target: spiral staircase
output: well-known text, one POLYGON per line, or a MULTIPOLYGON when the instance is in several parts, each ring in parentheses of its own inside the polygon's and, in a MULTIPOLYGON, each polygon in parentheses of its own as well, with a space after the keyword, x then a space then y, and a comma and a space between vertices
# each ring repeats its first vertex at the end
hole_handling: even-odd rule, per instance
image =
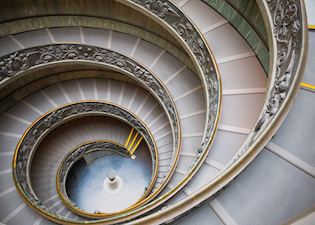
POLYGON ((0 12, 0 216, 0 224, 16 225, 75 224, 245 224, 315 224, 315 161, 313 136, 315 105, 314 96, 315 84, 313 59, 315 42, 314 25, 308 25, 305 8, 308 10, 308 22, 312 24, 314 2, 296 0, 218 1, 196 0, 85 0, 77 1, 55 0, 26 0, 8 1, 4 0, 0 12))

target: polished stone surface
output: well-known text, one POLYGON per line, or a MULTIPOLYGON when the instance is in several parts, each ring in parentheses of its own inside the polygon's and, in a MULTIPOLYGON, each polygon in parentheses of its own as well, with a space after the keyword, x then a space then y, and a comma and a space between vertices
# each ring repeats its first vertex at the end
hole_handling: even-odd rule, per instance
POLYGON ((66 187, 69 197, 80 209, 90 213, 98 212, 109 213, 125 209, 134 204, 141 198, 150 182, 151 178, 151 166, 138 159, 132 159, 115 152, 105 151, 100 150, 100 151, 91 152, 75 163, 68 174, 66 187), (112 185, 108 175, 112 178, 111 173, 114 173, 114 179, 117 185, 112 185))
POLYGON ((258 6, 255 1, 241 0, 243 1, 238 0, 234 1, 224 0, 213 1, 207 0, 202 0, 202 1, 215 9, 239 32, 248 43, 253 50, 257 56, 265 71, 268 72, 269 68, 269 53, 267 43, 267 33, 264 25, 264 21, 260 12, 258 6))

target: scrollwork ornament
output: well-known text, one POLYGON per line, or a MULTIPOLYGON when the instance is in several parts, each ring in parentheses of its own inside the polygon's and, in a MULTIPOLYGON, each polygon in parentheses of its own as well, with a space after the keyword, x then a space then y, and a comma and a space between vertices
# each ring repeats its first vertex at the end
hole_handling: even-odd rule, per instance
POLYGON ((0 68, 0 83, 6 79, 25 71, 35 66, 51 63, 61 62, 67 60, 73 60, 71 61, 79 60, 90 61, 108 64, 119 68, 128 72, 142 82, 154 92, 158 96, 160 101, 164 104, 167 111, 171 118, 171 122, 173 127, 176 145, 178 144, 178 119, 176 115, 176 110, 174 104, 163 85, 148 71, 143 67, 134 61, 127 57, 113 51, 97 47, 85 45, 73 44, 57 44, 55 45, 51 45, 43 46, 22 50, 10 55, 2 57, 0 60, 1 67, 0 68))
POLYGON ((173 8, 168 0, 135 0, 135 2, 141 5, 143 5, 146 9, 150 11, 156 15, 161 18, 165 18, 166 16, 179 17, 181 17, 180 16, 174 8, 173 8))
POLYGON ((134 0, 132 1, 153 13, 173 28, 176 32, 183 40, 188 46, 190 50, 194 55, 202 71, 205 82, 205 86, 208 91, 206 94, 209 104, 208 108, 207 121, 202 147, 205 151, 210 140, 215 128, 215 122, 218 116, 219 107, 220 91, 220 86, 217 73, 214 67, 214 63, 204 41, 202 37, 198 31, 185 15, 174 5, 170 1, 164 0, 134 0), (162 12, 172 12, 171 14, 162 12))
POLYGON ((263 125, 266 122, 277 113, 279 109, 287 95, 287 92, 290 86, 292 80, 292 76, 295 68, 294 63, 295 63, 295 59, 298 55, 297 54, 296 47, 299 46, 299 39, 297 33, 299 32, 301 23, 298 14, 298 6, 294 0, 280 0, 272 1, 267 1, 271 11, 273 14, 274 36, 277 42, 277 46, 278 52, 277 51, 276 72, 275 81, 272 90, 272 94, 266 107, 264 112, 265 116, 256 127, 255 130, 258 131, 263 125))
MULTIPOLYGON (((146 142, 151 153, 153 164, 156 162, 155 145, 148 131, 142 123, 134 116, 125 110, 113 104, 101 102, 80 102, 67 105, 45 115, 33 125, 29 129, 19 144, 14 161, 16 166, 13 169, 14 176, 17 183, 22 189, 22 192, 27 195, 28 199, 34 204, 44 210, 46 209, 45 205, 37 198, 30 185, 29 179, 29 169, 31 164, 31 160, 38 144, 44 135, 67 120, 86 115, 88 113, 97 115, 101 114, 118 118, 128 123, 137 130, 146 142)), ((90 147, 99 147, 106 148, 109 143, 99 143, 95 145, 91 144, 83 147, 82 146, 73 153, 69 158, 65 166, 69 165, 81 155, 90 147)))
MULTIPOLYGON (((163 20, 170 26, 185 43, 196 60, 200 73, 200 77, 205 90, 206 102, 207 108, 205 130, 200 148, 199 149, 200 152, 197 164, 202 162, 200 159, 207 153, 216 128, 219 112, 221 91, 219 78, 213 61, 210 53, 203 39, 198 31, 185 15, 169 1, 165 0, 133 0, 133 1, 163 20)), ((35 55, 27 69, 43 64, 61 62, 65 60, 70 61, 80 60, 87 61, 92 61, 111 65, 123 70, 127 71, 140 81, 154 93, 165 108, 170 118, 172 128, 174 135, 174 146, 179 146, 179 123, 173 101, 169 96, 167 91, 159 81, 148 71, 143 67, 134 61, 124 56, 110 50, 92 46, 73 44, 56 45, 42 46, 38 54, 35 55)), ((8 76, 5 72, 0 70, 0 84, 2 78, 8 76)), ((17 70, 13 72, 12 76, 18 75, 21 71, 17 70)), ((38 48, 34 48, 31 50, 38 50, 38 48)))
POLYGON ((268 95, 268 99, 267 103, 264 107, 262 115, 256 124, 248 142, 234 158, 233 162, 237 161, 250 147, 265 128, 276 115, 287 97, 296 73, 295 72, 299 63, 297 59, 298 59, 301 53, 301 42, 302 38, 301 19, 301 10, 297 0, 267 0, 267 3, 272 16, 273 26, 273 32, 276 44, 275 49, 277 49, 276 60, 276 67, 275 78, 268 95))

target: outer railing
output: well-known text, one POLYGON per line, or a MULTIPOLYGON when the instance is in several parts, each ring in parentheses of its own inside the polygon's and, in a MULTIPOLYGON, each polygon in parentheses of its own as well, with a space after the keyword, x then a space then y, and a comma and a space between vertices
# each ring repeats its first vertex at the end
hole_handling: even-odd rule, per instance
MULTIPOLYGON (((178 114, 174 103, 167 89, 161 81, 153 74, 140 64, 129 58, 113 51, 106 49, 87 45, 69 44, 56 44, 36 47, 22 50, 0 58, 0 62, 3 62, 0 71, 0 85, 13 78, 20 77, 33 71, 53 65, 72 63, 85 63, 92 64, 119 71, 140 83, 159 101, 169 119, 172 130, 173 138, 173 154, 172 161, 170 165, 170 171, 156 190, 136 205, 144 204, 159 194, 170 179, 174 171, 179 157, 181 134, 178 114)), ((29 130, 23 136, 16 150, 13 165, 13 169, 16 179, 17 190, 27 202, 31 206, 44 216, 56 222, 61 223, 70 224, 75 222, 68 219, 65 219, 47 211, 45 205, 42 205, 40 200, 36 198, 30 186, 30 182, 28 178, 27 163, 31 157, 30 150, 32 148, 31 144, 35 138, 43 133, 40 128, 44 128, 48 127, 56 120, 60 120, 62 112, 57 114, 42 121, 43 123, 27 137, 25 147, 20 148, 20 145, 24 140, 29 130)), ((76 114, 81 110, 72 109, 76 114)), ((88 114, 90 109, 87 109, 83 114, 88 114)), ((78 223, 85 223, 85 221, 75 221, 78 223)), ((106 109, 97 107, 101 111, 106 109)), ((90 221, 96 223, 100 221, 90 221)), ((95 104, 102 104, 96 102, 95 104)))
MULTIPOLYGON (((245 143, 223 171, 211 182, 182 201, 141 218, 131 223, 154 224, 165 222, 186 212, 218 192, 233 179, 255 158, 277 130, 293 102, 302 77, 307 47, 307 34, 305 8, 302 0, 256 0, 264 18, 268 35, 270 60, 269 69, 269 83, 266 100, 260 117, 245 143)), ((150 210, 164 202, 188 182, 197 171, 210 147, 217 124, 220 105, 220 82, 213 59, 203 38, 190 20, 186 18, 184 14, 171 3, 165 0, 119 0, 119 2, 127 4, 158 22, 171 32, 187 51, 193 60, 206 90, 207 110, 207 127, 204 134, 204 140, 198 162, 184 182, 169 194, 152 202, 130 214, 126 214, 124 218, 132 218, 150 210)), ((103 220, 96 222, 111 223, 112 221, 103 220)))
POLYGON ((305 7, 303 0, 256 0, 259 6, 265 21, 268 37, 270 57, 269 74, 269 83, 266 100, 262 111, 256 124, 244 144, 222 172, 212 181, 201 189, 180 202, 167 208, 151 214, 131 223, 135 224, 151 224, 162 223, 171 220, 188 211, 216 194, 242 171, 246 168, 249 164, 259 153, 274 134, 283 121, 291 106, 297 93, 303 75, 306 59, 308 44, 308 37, 305 7))
MULTIPOLYGON (((121 1, 141 11, 145 11, 152 19, 156 20, 172 33, 175 38, 179 41, 192 59, 196 67, 203 86, 207 108, 206 113, 206 123, 202 142, 197 150, 198 153, 196 162, 191 169, 179 183, 176 187, 161 197, 129 213, 122 215, 122 218, 110 218, 92 222, 97 223, 109 223, 121 221, 137 216, 159 206, 180 191, 183 186, 189 182, 200 167, 205 159, 213 141, 219 119, 221 104, 221 85, 219 75, 215 61, 207 44, 203 37, 194 25, 177 7, 168 1, 165 0, 161 1, 121 1)), ((10 80, 11 75, 15 77, 16 71, 11 74, 11 60, 6 57, 4 67, 4 71, 2 79, 10 80)), ((146 74, 141 75, 141 70, 137 70, 138 78, 143 78, 149 87, 152 80, 147 79, 146 74)), ((26 72, 31 67, 23 62, 19 68, 21 73, 26 72)), ((180 122, 172 120, 171 120, 174 127, 180 122)), ((174 155, 174 161, 178 161, 178 154, 174 155)), ((170 174, 173 172, 175 167, 171 166, 170 174)), ((175 145, 180 145, 176 138, 175 145)), ((12 60, 18 59, 14 54, 12 60)), ((116 64, 115 67, 123 67, 119 64, 116 64)), ((24 60, 24 57, 20 58, 20 54, 18 60, 24 60)), ((94 58, 91 60, 96 62, 99 60, 94 58)), ((83 56, 83 60, 90 60, 83 56)), ((55 221, 59 222, 57 217, 55 221)), ((180 136, 179 133, 174 135, 180 136)), ((89 52, 85 52, 89 56, 89 52)))

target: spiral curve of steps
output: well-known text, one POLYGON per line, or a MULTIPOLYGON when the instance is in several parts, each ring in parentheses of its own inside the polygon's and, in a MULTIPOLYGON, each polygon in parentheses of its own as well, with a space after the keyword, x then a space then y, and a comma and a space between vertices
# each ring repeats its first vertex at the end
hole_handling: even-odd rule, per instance
MULTIPOLYGON (((274 182, 272 175, 269 180, 263 175, 254 178, 261 169, 273 174, 272 165, 280 165, 282 170, 287 170, 299 177, 300 182, 306 182, 304 196, 309 195, 309 201, 299 201, 299 208, 290 214, 284 210, 280 217, 276 216, 267 221, 269 225, 286 222, 296 214, 312 206, 314 199, 311 190, 315 182, 303 176, 300 170, 283 160, 282 138, 286 136, 280 132, 294 120, 289 117, 273 140, 267 144, 256 159, 256 156, 276 131, 288 110, 296 92, 296 84, 301 78, 296 74, 293 82, 289 82, 286 94, 277 106, 279 110, 272 114, 268 111, 268 98, 273 95, 272 82, 279 86, 282 81, 278 81, 273 69, 267 74, 252 48, 234 27, 221 15, 202 1, 174 1, 167 3, 181 12, 188 18, 202 37, 213 58, 217 74, 220 83, 219 104, 218 108, 211 108, 208 97, 217 95, 205 87, 204 68, 200 69, 196 63, 199 59, 194 58, 186 48, 191 47, 194 54, 198 55, 186 40, 187 46, 181 43, 165 50, 160 46, 131 33, 90 26, 50 26, 26 30, 8 35, 0 38, 0 58, 11 60, 19 53, 31 54, 38 49, 85 49, 100 50, 123 56, 154 77, 167 90, 160 95, 153 86, 140 81, 146 79, 140 76, 128 76, 128 69, 122 67, 93 65, 88 61, 67 58, 59 63, 49 65, 46 70, 40 70, 46 66, 34 63, 34 69, 25 65, 25 77, 16 77, 21 80, 33 75, 30 82, 10 93, 9 86, 14 84, 14 76, 5 78, 1 84, 4 91, 1 96, 11 96, 2 100, 4 105, 0 119, 0 221, 5 224, 52 224, 56 223, 69 224, 114 224, 119 223, 142 224, 158 224, 163 223, 190 224, 197 220, 201 224, 250 224, 248 219, 239 218, 237 203, 241 203, 242 197, 249 203, 249 198, 264 192, 262 188, 255 187, 254 183, 264 179, 267 184, 274 182), (45 136, 34 152, 31 162, 30 177, 32 190, 45 208, 29 207, 30 203, 21 198, 21 189, 17 189, 13 168, 16 157, 16 148, 32 126, 47 114, 72 104, 91 101, 111 103, 127 110, 141 120, 151 134, 157 149, 157 176, 152 189, 146 199, 123 212, 107 216, 87 216, 78 214, 61 200, 56 187, 56 174, 61 162, 70 150, 87 141, 110 140, 123 146, 132 134, 126 124, 98 116, 85 117, 62 125, 45 136), (211 112, 220 113, 220 119, 214 125, 213 138, 208 139, 207 135, 211 112), (215 184, 233 167, 240 167, 220 187, 215 184), (243 149, 259 143, 254 153, 247 157, 243 149), (247 196, 242 189, 248 184, 245 190, 255 189, 247 196), (171 102, 165 102, 161 96, 170 96, 171 102), (236 203, 232 203, 234 195, 238 195, 236 203), (227 189, 219 192, 210 189, 212 184, 215 190, 227 189), (250 166, 242 173, 238 175, 250 162, 250 166), (177 48, 184 53, 175 55, 177 48), (174 118, 178 119, 178 128, 174 123, 174 118), (191 58, 191 62, 185 62, 185 58, 191 58), (260 144, 258 140, 260 136, 264 137, 260 144), (249 161, 238 164, 244 158, 249 161), (205 142, 209 143, 209 148, 204 147, 205 142), (41 72, 50 74, 42 77, 41 72), (175 113, 168 109, 174 107, 175 113), (268 117, 264 117, 267 111, 268 117)), ((147 6, 145 1, 117 1, 133 10, 143 10, 145 15, 151 11, 156 15, 158 5, 147 6)), ((290 69, 295 66, 294 73, 298 74, 300 67, 299 62, 304 57, 302 52, 296 61, 290 60, 284 65, 290 69)), ((135 151, 135 160, 148 160, 142 155, 145 150, 143 141, 135 151)), ((314 179, 313 166, 303 170, 314 179)), ((258 215, 258 222, 253 224, 265 224, 260 220, 268 210, 258 215)), ((162 13, 175 13, 167 5, 162 13)), ((295 186, 284 191, 286 195, 296 190, 295 186)), ((166 18, 157 13, 159 18, 148 17, 154 21, 166 18)), ((251 207, 245 207, 247 213, 252 213, 251 207)), ((280 184, 288 184, 290 176, 280 184)), ((274 191, 268 195, 268 199, 272 199, 274 191)), ((299 94, 297 98, 305 98, 303 94, 299 94)), ((163 29, 168 29, 164 23, 163 29)), ((294 105, 292 115, 296 110, 294 105)))

